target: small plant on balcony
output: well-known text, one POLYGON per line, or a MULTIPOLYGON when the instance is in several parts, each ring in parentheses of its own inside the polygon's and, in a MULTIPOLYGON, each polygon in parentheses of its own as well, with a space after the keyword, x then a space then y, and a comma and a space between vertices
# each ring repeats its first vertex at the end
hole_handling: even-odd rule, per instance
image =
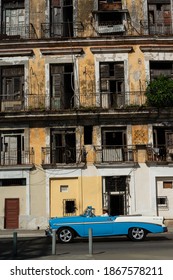
POLYGON ((146 90, 147 104, 147 105, 159 108, 168 107, 173 107, 173 80, 167 76, 161 75, 155 79, 150 82, 149 83, 146 90))

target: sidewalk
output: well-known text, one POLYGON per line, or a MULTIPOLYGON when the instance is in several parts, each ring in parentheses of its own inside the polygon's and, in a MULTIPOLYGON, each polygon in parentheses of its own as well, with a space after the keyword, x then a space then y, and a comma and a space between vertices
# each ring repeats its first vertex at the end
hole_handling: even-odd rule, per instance
MULTIPOLYGON (((17 236, 20 237, 45 237, 45 230, 25 230, 15 229, 17 230, 13 229, 3 229, 5 230, 0 230, 0 238, 9 238, 13 237, 13 233, 16 232, 17 232, 17 236)), ((173 233, 173 227, 168 227, 168 232, 165 234, 173 233)))
POLYGON ((13 229, 9 230, 7 229, 3 229, 5 230, 0 230, 0 238, 9 238, 13 237, 13 233, 16 232, 17 232, 17 236, 20 237, 44 237, 45 235, 45 231, 43 230, 24 230, 16 229, 18 230, 13 229))

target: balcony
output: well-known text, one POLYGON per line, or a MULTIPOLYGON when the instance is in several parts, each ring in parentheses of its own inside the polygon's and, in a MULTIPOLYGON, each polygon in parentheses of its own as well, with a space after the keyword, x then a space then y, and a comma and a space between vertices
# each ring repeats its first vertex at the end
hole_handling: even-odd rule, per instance
POLYGON ((171 18, 168 22, 162 21, 158 21, 154 23, 149 23, 146 21, 141 21, 141 34, 145 34, 148 33, 150 35, 172 35, 173 32, 172 31, 171 18))
POLYGON ((141 91, 134 91, 132 92, 121 92, 117 93, 109 92, 103 92, 91 95, 80 95, 80 97, 75 99, 76 100, 75 105, 77 102, 79 98, 79 105, 81 108, 94 107, 105 109, 120 109, 129 107, 134 106, 140 106, 145 104, 146 103, 146 99, 145 92, 141 91))
POLYGON ((169 146, 169 147, 162 145, 164 146, 153 147, 150 145, 148 145, 146 149, 146 162, 150 164, 153 163, 158 164, 156 165, 163 164, 173 164, 173 146, 169 146))
POLYGON ((116 22, 112 21, 114 22, 103 22, 99 23, 97 30, 99 34, 117 33, 121 32, 125 32, 125 28, 124 24, 121 23, 123 22, 116 22))
POLYGON ((56 149, 52 149, 49 147, 42 147, 41 151, 42 159, 42 165, 63 165, 74 164, 72 165, 79 163, 80 151, 77 151, 75 147, 59 146, 60 147, 56 147, 56 149))
POLYGON ((42 23, 41 26, 41 38, 50 38, 54 37, 63 38, 61 37, 69 38, 79 36, 81 36, 81 34, 84 30, 84 26, 83 26, 82 22, 62 22, 60 23, 55 23, 57 24, 49 23, 42 23))
POLYGON ((100 146, 96 146, 95 149, 95 162, 96 164, 109 163, 124 163, 122 162, 131 163, 129 162, 133 163, 136 162, 136 152, 135 147, 134 147, 131 145, 127 146, 123 145, 124 146, 117 145, 119 146, 111 145, 104 145, 100 146))
POLYGON ((32 148, 29 149, 21 150, 10 149, 9 151, 1 151, 0 162, 0 166, 6 166, 10 165, 14 166, 19 165, 29 165, 34 164, 34 149, 32 148))
POLYGON ((21 24, 9 26, 4 23, 2 23, 1 34, 0 36, 5 39, 36 39, 37 37, 37 35, 34 26, 31 24, 27 25, 21 24))
POLYGON ((129 17, 129 13, 127 9, 123 9, 122 1, 118 0, 108 0, 102 1, 104 0, 99 1, 97 0, 98 2, 99 3, 95 5, 95 8, 92 13, 93 13, 95 20, 95 30, 96 30, 98 34, 102 35, 103 34, 117 34, 126 32, 125 24, 127 20, 127 17, 129 17))
POLYGON ((86 94, 76 95, 72 96, 71 100, 68 100, 68 103, 65 103, 63 97, 51 97, 40 94, 32 94, 28 95, 24 98, 13 99, 8 97, 8 99, 4 99, 4 96, 0 96, 0 112, 11 112, 34 111, 54 111, 54 112, 62 110, 74 110, 74 108, 85 109, 91 108, 110 109, 121 109, 133 106, 140 106, 145 104, 146 100, 145 92, 139 91, 134 91, 132 92, 122 92, 120 93, 106 92, 91 94, 86 94))

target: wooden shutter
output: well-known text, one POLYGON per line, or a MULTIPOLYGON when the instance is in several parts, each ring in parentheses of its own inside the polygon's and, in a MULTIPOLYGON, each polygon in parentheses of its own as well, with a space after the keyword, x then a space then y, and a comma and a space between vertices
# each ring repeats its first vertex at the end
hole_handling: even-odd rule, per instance
POLYGON ((117 79, 124 80, 124 64, 122 63, 115 63, 114 68, 114 74, 117 81, 117 79))

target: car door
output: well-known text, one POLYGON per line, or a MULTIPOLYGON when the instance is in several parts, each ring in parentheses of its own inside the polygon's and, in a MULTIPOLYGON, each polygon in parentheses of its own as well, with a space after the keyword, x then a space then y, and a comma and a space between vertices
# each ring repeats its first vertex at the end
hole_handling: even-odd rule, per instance
POLYGON ((113 232, 113 218, 108 216, 98 216, 96 217, 86 217, 84 220, 84 236, 88 236, 89 230, 91 227, 92 231, 92 235, 95 236, 102 236, 111 235, 113 232))

